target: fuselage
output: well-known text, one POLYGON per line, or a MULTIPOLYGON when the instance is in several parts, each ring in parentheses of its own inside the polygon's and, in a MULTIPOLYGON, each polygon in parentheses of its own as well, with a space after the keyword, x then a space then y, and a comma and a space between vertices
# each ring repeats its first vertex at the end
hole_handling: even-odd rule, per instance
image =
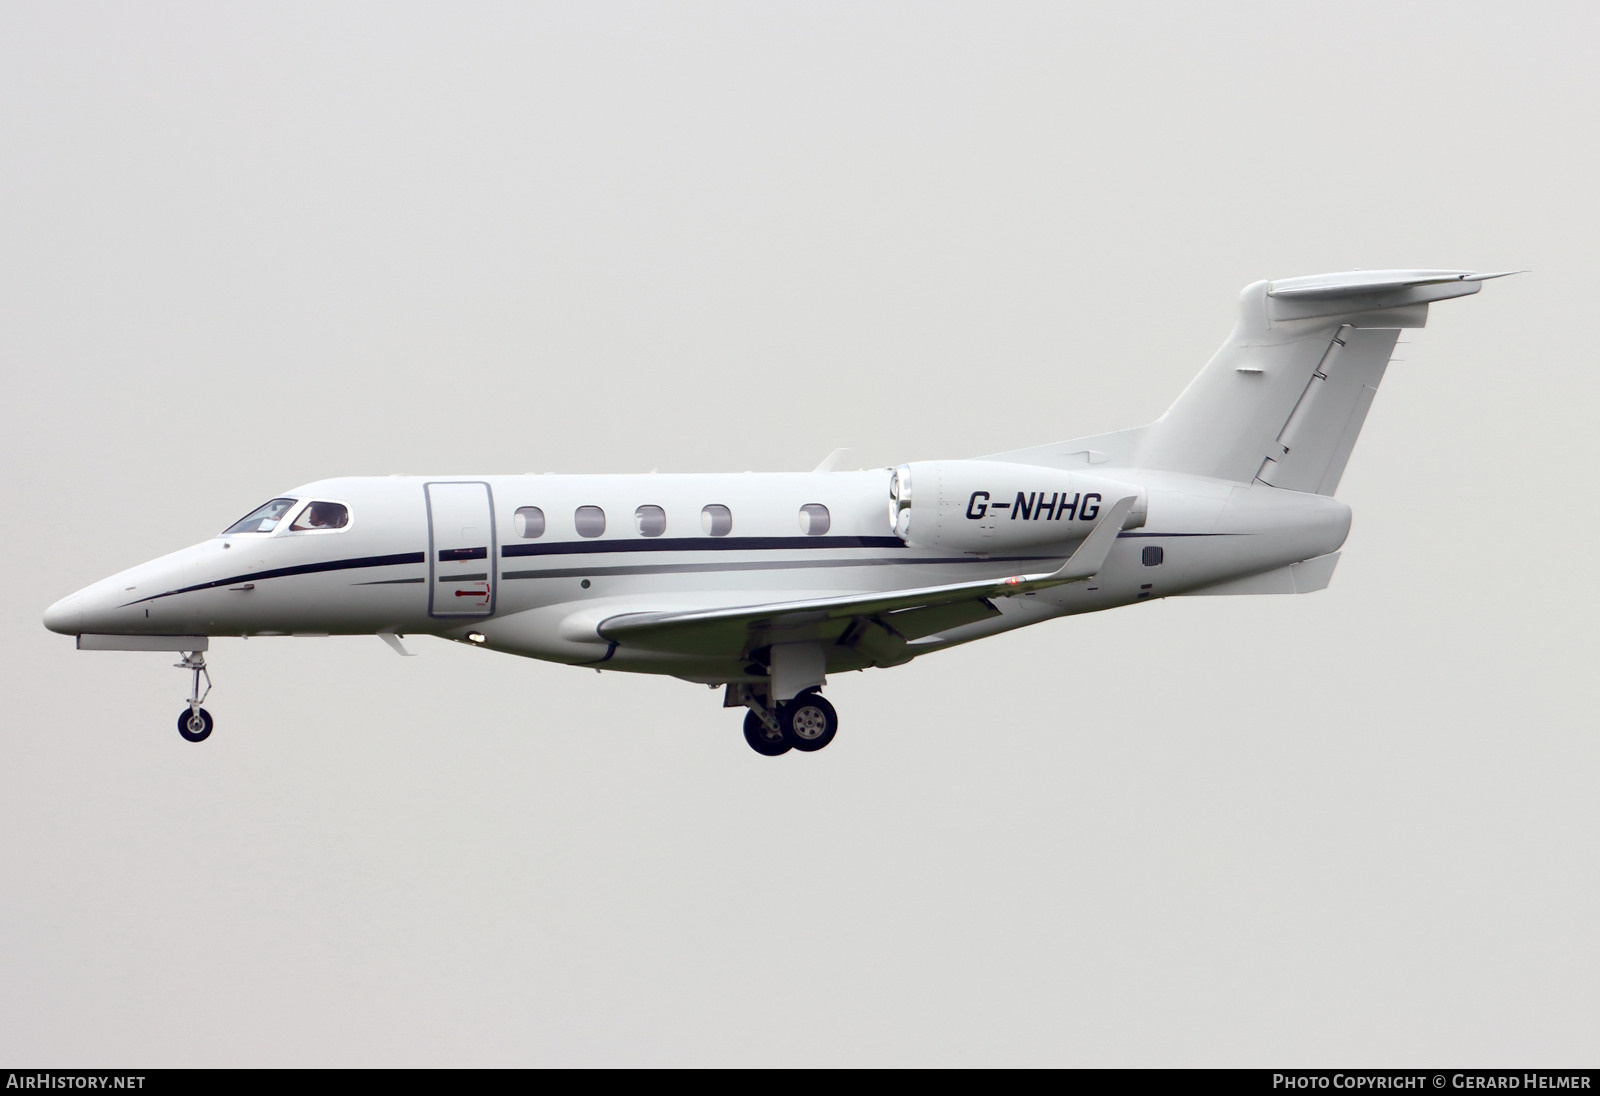
MULTIPOLYGON (((248 636, 354 634, 434 634, 529 657, 714 681, 738 680, 745 671, 738 661, 686 653, 618 650, 595 630, 614 611, 701 609, 933 586, 1050 568, 1071 552, 1074 541, 975 552, 913 546, 897 536, 886 504, 890 473, 881 469, 856 472, 707 474, 352 477, 317 481, 284 493, 265 529, 234 530, 96 582, 50 607, 46 626, 66 634, 248 636)), ((1339 549, 1349 529, 1349 507, 1329 497, 1190 475, 1131 469, 1104 473, 1145 491, 1148 509, 1141 527, 1123 532, 1105 565, 1092 580, 1003 601, 997 616, 920 641, 918 653, 1055 617, 1156 599, 1324 555, 1339 549)), ((855 668, 844 651, 829 670, 855 668)))

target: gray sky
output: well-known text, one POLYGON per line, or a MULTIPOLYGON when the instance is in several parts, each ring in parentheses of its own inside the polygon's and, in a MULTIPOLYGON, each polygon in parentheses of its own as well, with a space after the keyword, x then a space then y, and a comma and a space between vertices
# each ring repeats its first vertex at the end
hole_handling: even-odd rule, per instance
POLYGON ((1593 495, 1600 16, 1591 5, 93 4, 12 2, 0 7, 0 368, 5 396, 0 645, 7 669, 0 757, 0 1061, 47 1065, 1013 1065, 1572 1065, 1597 1061, 1600 981, 1593 495), (675 681, 573 670, 418 639, 404 662, 375 639, 218 641, 212 651, 216 735, 194 748, 172 730, 187 684, 166 655, 80 653, 38 623, 45 605, 91 580, 212 534, 275 492, 323 475, 422 472, 805 470, 838 445, 869 463, 976 454, 1141 423, 1159 415, 1229 330, 1237 289, 1253 279, 1392 265, 1532 270, 1437 308, 1391 369, 1342 485, 1356 522, 1332 587, 1311 597, 1181 599, 1059 622, 831 684, 841 737, 815 757, 757 758, 714 693, 675 681))

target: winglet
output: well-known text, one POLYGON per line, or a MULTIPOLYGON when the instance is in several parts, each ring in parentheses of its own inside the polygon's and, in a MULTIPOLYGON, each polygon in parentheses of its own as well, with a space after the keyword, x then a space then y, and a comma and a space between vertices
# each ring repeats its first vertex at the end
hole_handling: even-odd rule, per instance
POLYGON ((1137 500, 1137 496, 1127 496, 1118 500, 1103 516, 1070 557, 1055 572, 1017 577, 1006 580, 998 596, 1011 596, 1091 578, 1102 568, 1114 544, 1137 500))
POLYGON ((1091 577, 1101 569, 1137 500, 1137 496, 1126 496, 1116 502, 1058 571, 1050 576, 1051 580, 1063 582, 1091 577))

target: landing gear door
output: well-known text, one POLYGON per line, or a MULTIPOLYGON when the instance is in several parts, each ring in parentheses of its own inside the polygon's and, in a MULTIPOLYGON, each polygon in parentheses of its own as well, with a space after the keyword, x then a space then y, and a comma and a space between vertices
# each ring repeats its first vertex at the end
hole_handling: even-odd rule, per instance
POLYGON ((435 482, 424 484, 429 526, 429 614, 436 618, 476 618, 493 614, 497 581, 497 551, 490 486, 482 482, 435 482))

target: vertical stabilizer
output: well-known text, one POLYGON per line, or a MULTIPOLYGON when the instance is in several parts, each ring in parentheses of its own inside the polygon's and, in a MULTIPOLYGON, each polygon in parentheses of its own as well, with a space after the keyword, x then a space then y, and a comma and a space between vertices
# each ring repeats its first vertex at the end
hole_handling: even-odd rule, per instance
POLYGON ((995 455, 995 459, 1017 460, 1062 467, 1097 463, 1168 470, 1243 482, 1258 481, 1284 489, 1331 495, 1337 487, 1402 329, 1425 326, 1429 303, 1479 292, 1483 281, 1505 275, 1443 270, 1362 271, 1256 282, 1242 290, 1238 323, 1222 347, 1160 420, 1138 429, 995 455))
POLYGON ((1256 480, 1287 489, 1332 494, 1338 483, 1402 329, 1424 326, 1430 302, 1476 293, 1487 276, 1465 271, 1376 271, 1255 282, 1241 293, 1240 318, 1230 338, 1163 417, 1147 428, 1138 456, 1139 465, 1246 482, 1256 480))

